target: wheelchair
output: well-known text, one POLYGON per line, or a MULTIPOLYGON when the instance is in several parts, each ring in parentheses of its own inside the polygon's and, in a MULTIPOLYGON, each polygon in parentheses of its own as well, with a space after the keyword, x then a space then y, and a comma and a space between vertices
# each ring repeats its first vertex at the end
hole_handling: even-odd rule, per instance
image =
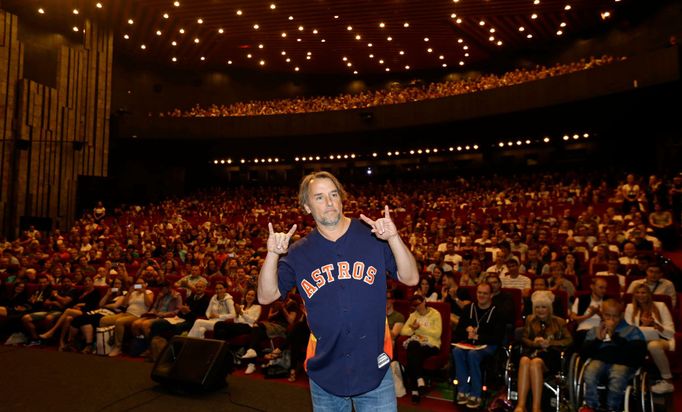
MULTIPOLYGON (((650 383, 648 373, 644 367, 641 367, 636 370, 635 374, 625 389, 623 407, 624 412, 636 411, 645 412, 654 412, 654 403, 652 394, 650 390, 650 383)), ((583 359, 578 353, 574 353, 571 357, 568 371, 569 397, 572 404, 577 408, 583 404, 584 399, 585 371, 591 359, 583 359)), ((600 393, 605 393, 607 388, 603 384, 598 386, 600 393)))
MULTIPOLYGON (((569 357, 567 357, 567 352, 561 352, 561 368, 557 372, 546 375, 543 387, 542 401, 542 410, 546 411, 565 412, 573 410, 573 404, 568 396, 570 388, 567 373, 567 368, 569 357)), ((505 365, 505 379, 507 391, 507 399, 515 403, 518 399, 517 385, 518 373, 518 365, 520 362, 522 351, 522 345, 518 342, 509 346, 508 351, 511 355, 508 359, 505 365)), ((532 400, 532 393, 530 390, 528 394, 528 399, 532 400)))
MULTIPOLYGON (((490 399, 495 393, 499 389, 503 388, 508 381, 508 372, 507 367, 511 354, 512 345, 499 345, 495 352, 481 361, 481 369, 482 393, 481 397, 484 405, 488 403, 490 399)), ((454 386, 453 395, 453 403, 455 403, 459 383, 456 377, 456 363, 451 356, 451 364, 452 366, 450 371, 451 381, 454 386)))

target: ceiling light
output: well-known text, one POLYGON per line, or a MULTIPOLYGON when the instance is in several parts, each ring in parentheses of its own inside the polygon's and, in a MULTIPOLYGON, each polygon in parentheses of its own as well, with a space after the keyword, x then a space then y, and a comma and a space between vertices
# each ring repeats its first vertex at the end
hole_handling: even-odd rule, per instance
POLYGON ((180 2, 179 1, 175 1, 174 4, 175 7, 179 7, 180 6, 180 2))
POLYGON ((203 24, 203 20, 204 19, 200 18, 198 20, 197 18, 197 23, 199 24, 203 24))
POLYGON ((75 32, 78 32, 79 30, 80 29, 76 26, 75 26, 71 29, 75 32))
POLYGON ((479 23, 480 26, 484 26, 485 25, 485 21, 481 20, 479 23))
POLYGON ((177 62, 177 58, 176 57, 172 57, 172 61, 175 62, 177 62))
POLYGON ((175 41, 173 41, 171 42, 172 46, 177 46, 177 42, 175 41))
POLYGON ((361 40, 361 34, 360 36, 359 34, 355 36, 356 41, 357 40, 361 40))
POLYGON ((495 33, 496 29, 495 31, 495 28, 490 28, 489 31, 491 33, 495 33))
POLYGON ((321 39, 321 42, 324 43, 327 41, 325 39, 321 39))
POLYGON ((561 36, 563 33, 563 31, 559 30, 555 33, 559 36, 561 36))
POLYGON ((219 28, 218 31, 219 34, 223 34, 224 33, 224 29, 223 28, 219 28))
POLYGON ((464 57, 465 55, 465 57, 469 57, 469 53, 467 53, 469 52, 465 53, 464 57))
POLYGON ((259 63, 262 67, 263 66, 265 65, 265 61, 264 60, 260 60, 259 63))
POLYGON ((386 67, 385 71, 388 72, 390 72, 390 68, 386 67))
POLYGON ((162 34, 163 33, 159 30, 157 30, 156 33, 157 36, 161 36, 162 34))
POLYGON ((124 39, 126 39, 126 40, 130 38, 128 34, 124 34, 124 39))
POLYGON ((38 11, 39 14, 44 14, 45 12, 43 8, 39 8, 38 11))
POLYGON ((405 54, 403 50, 399 51, 400 56, 401 55, 404 55, 405 54))
POLYGON ((407 64, 405 67, 406 70, 409 70, 410 68, 409 64, 408 66, 407 64))
POLYGON ((529 39, 533 38, 533 35, 532 34, 528 34, 526 37, 529 39))
POLYGON ((296 38, 298 39, 295 41, 300 42, 303 40, 301 38, 296 38))
POLYGON ((462 19, 460 18, 459 17, 456 21, 457 24, 461 24, 462 23, 462 19))
POLYGON ((311 59, 311 56, 306 56, 306 59, 309 60, 311 59))
POLYGON ((348 67, 352 67, 352 63, 350 62, 348 62, 347 65, 348 67))
POLYGON ((254 24, 253 27, 256 31, 257 30, 260 28, 258 24, 254 24))
POLYGON ((135 24, 134 23, 133 19, 129 19, 128 22, 129 25, 135 24))
POLYGON ((389 36, 388 38, 387 36, 387 41, 392 41, 393 40, 391 36, 389 36))
POLYGON ((337 15, 332 16, 335 18, 333 19, 337 19, 340 17, 337 15))
POLYGON ((407 28, 411 25, 407 22, 405 22, 403 26, 406 28, 407 28))
POLYGON ((546 143, 548 143, 550 140, 550 138, 548 137, 546 137, 542 140, 546 143))
POLYGON ((201 56, 200 59, 201 61, 205 61, 205 57, 203 56, 201 56))
POLYGON ((385 23, 384 22, 380 22, 379 25, 380 28, 384 28, 385 27, 385 23))
POLYGON ((567 24, 565 22, 561 22, 560 25, 561 28, 566 27, 567 24))
POLYGON ((572 6, 567 4, 564 8, 564 10, 568 11, 571 10, 572 7, 570 7, 572 6))
POLYGON ((379 62, 379 64, 384 64, 384 60, 382 59, 380 59, 379 62))
POLYGON ((518 30, 521 32, 525 31, 525 29, 522 25, 518 30))
POLYGON ((564 142, 565 141, 569 140, 570 137, 568 135, 564 135, 563 138, 564 142))
POLYGON ((490 36, 489 38, 489 42, 490 40, 491 42, 495 40, 495 37, 494 36, 490 36))
POLYGON ((308 51, 307 54, 307 56, 311 56, 312 54, 312 52, 308 51))
POLYGON ((373 48, 373 44, 372 43, 368 43, 367 46, 371 48, 372 46, 373 48))
POLYGON ((164 13, 163 16, 164 19, 168 19, 169 18, 169 14, 168 13, 164 13))
POLYGON ((248 53, 250 54, 247 54, 247 58, 251 59, 252 58, 252 54, 248 53))
POLYGON ((300 70, 299 67, 295 67, 294 71, 295 70, 297 72, 300 70))
POLYGON ((502 46, 503 42, 500 40, 496 43, 497 45, 498 46, 502 46))
POLYGON ((197 45, 200 41, 200 39, 199 38, 195 38, 194 41, 197 45))
POLYGON ((293 16, 289 16, 288 19, 289 21, 290 19, 290 21, 294 19, 294 17, 293 16))
POLYGON ((525 142, 526 144, 530 144, 531 142, 531 140, 526 140, 525 142))
POLYGON ((432 48, 428 48, 427 51, 428 53, 432 53, 433 49, 432 48))
POLYGON ((589 137, 589 133, 584 133, 583 136, 584 138, 588 138, 589 137))
POLYGON ((358 71, 357 70, 353 70, 355 71, 352 73, 357 75, 358 73, 358 71))
POLYGON ((283 55, 286 55, 286 51, 282 51, 281 54, 281 55, 285 56, 283 55))
POLYGON ((347 30, 350 31, 354 30, 353 29, 352 26, 348 25, 350 26, 347 26, 347 30))
POLYGON ((286 32, 282 32, 281 35, 281 37, 285 38, 287 36, 286 32))
POLYGON ((242 11, 241 10, 237 10, 236 13, 239 17, 240 16, 242 15, 242 11))
POLYGON ((428 42, 429 40, 428 36, 427 38, 426 36, 424 39, 424 42, 428 42))
POLYGON ((100 2, 96 3, 96 7, 101 9, 103 7, 102 3, 98 3, 100 2))
POLYGON ((143 44, 139 47, 143 50, 147 49, 146 48, 146 45, 144 44, 143 44))
POLYGON ((179 31, 180 34, 184 34, 185 32, 186 31, 182 28, 180 28, 179 31))
POLYGON ((276 10, 276 4, 272 3, 271 5, 270 3, 270 9, 274 10, 275 8, 276 10))
POLYGON ((538 15, 535 13, 534 12, 531 16, 531 19, 537 19, 538 15))
POLYGON ((303 26, 299 26, 298 29, 299 31, 303 31, 304 29, 304 27, 303 26))
POLYGON ((313 29, 312 33, 314 34, 318 34, 318 30, 317 29, 313 29))
POLYGON ((264 47, 264 45, 263 44, 259 44, 258 47, 259 49, 263 49, 264 47))
POLYGON ((374 55, 373 54, 369 54, 369 58, 374 58, 374 55))
POLYGON ((73 9, 73 13, 74 15, 78 15, 79 13, 80 12, 76 9, 73 9))
POLYGON ((227 64, 230 65, 232 64, 232 61, 230 60, 228 60, 227 64))
POLYGON ((540 4, 540 0, 534 0, 534 5, 536 5, 540 4))
POLYGON ((444 59, 444 55, 439 55, 439 57, 437 57, 441 60, 442 60, 444 59))
POLYGON ((290 57, 289 59, 288 57, 285 61, 288 63, 291 61, 290 57))
POLYGON ((453 19, 455 19, 457 17, 456 13, 452 13, 450 17, 453 19))
POLYGON ((600 15, 603 21, 604 20, 605 20, 610 17, 610 12, 606 11, 607 12, 602 12, 600 15))

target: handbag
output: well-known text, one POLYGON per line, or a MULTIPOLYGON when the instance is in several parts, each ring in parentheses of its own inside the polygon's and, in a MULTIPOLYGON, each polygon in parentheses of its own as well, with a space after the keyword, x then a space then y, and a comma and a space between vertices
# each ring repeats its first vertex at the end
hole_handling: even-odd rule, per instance
POLYGON ((112 349, 114 342, 114 333, 115 325, 110 325, 112 326, 98 327, 96 329, 96 355, 108 355, 112 349))

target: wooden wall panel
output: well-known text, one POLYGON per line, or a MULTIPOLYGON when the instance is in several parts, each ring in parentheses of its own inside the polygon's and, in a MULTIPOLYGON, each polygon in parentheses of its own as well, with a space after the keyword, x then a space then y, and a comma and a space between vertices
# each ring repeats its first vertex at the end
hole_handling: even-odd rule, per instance
POLYGON ((106 176, 108 167, 109 119, 113 49, 112 33, 88 22, 82 47, 72 48, 62 46, 58 53, 56 89, 22 78, 23 57, 21 44, 18 39, 18 18, 0 10, 0 183, 1 187, 0 210, 2 218, 1 234, 12 237, 18 235, 19 221, 22 216, 52 217, 55 227, 66 229, 71 226, 77 213, 75 209, 78 175, 106 176))

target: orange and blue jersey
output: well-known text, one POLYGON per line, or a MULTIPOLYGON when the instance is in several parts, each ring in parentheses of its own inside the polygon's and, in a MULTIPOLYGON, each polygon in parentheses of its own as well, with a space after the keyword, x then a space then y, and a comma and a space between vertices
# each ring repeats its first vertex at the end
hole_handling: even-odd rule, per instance
POLYGON ((353 219, 346 233, 334 242, 327 240, 316 230, 290 246, 288 255, 280 259, 278 267, 279 291, 283 297, 296 284, 307 310, 307 318, 311 332, 306 367, 309 377, 317 384, 328 392, 340 396, 354 396, 377 388, 388 369, 392 354, 391 339, 386 317, 386 275, 397 276, 396 262, 387 242, 376 238, 364 223, 353 219))

